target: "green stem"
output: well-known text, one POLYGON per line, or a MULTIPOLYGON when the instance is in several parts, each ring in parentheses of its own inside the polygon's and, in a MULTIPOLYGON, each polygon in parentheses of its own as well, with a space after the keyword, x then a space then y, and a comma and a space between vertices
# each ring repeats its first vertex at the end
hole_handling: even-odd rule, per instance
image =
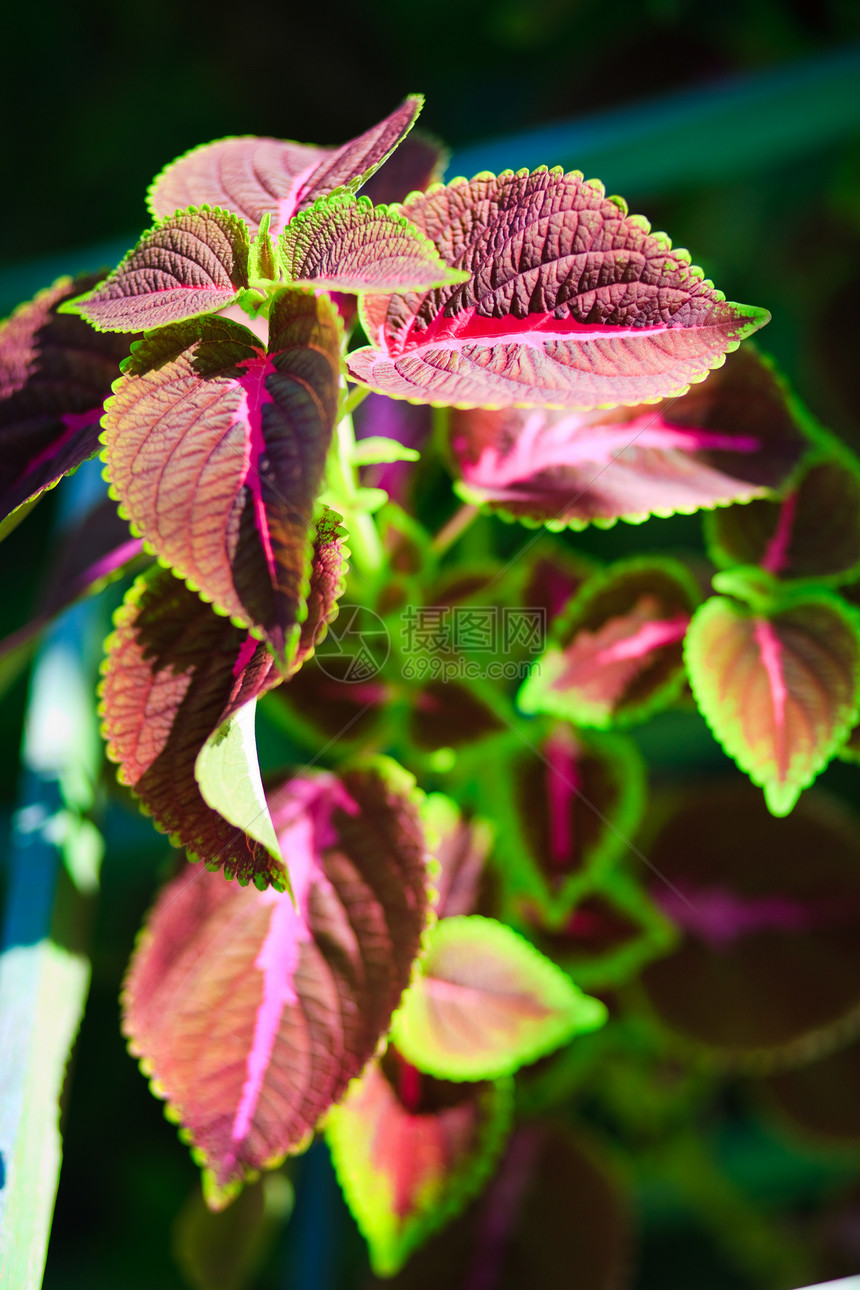
MULTIPOLYGON (((352 461, 355 444, 354 430, 351 416, 348 412, 341 416, 327 464, 327 485, 334 505, 343 515, 349 534, 349 545, 353 565, 358 572, 367 576, 376 574, 384 565, 384 554, 378 531, 372 516, 358 504, 358 481, 355 467, 352 461)), ((343 406, 349 403, 348 398, 343 406)))
POLYGON ((371 392, 369 388, 361 386, 355 386, 347 393, 345 393, 340 409, 340 414, 341 418, 350 417, 355 410, 371 392))
POLYGON ((434 552, 438 554, 443 554, 453 545, 472 523, 479 514, 478 507, 465 502, 449 519, 433 539, 431 545, 434 552))

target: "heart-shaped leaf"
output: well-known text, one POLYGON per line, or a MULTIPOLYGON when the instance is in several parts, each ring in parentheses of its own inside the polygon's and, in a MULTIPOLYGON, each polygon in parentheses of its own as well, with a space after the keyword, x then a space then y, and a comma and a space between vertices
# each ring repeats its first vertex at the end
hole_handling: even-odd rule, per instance
POLYGON ((308 209, 294 217, 279 238, 278 249, 281 266, 288 280, 317 287, 345 292, 421 290, 464 282, 468 275, 448 267, 440 257, 433 243, 404 217, 384 206, 374 206, 367 197, 356 198, 346 194, 321 199, 308 209))
POLYGON ((212 318, 177 325, 150 335, 133 351, 105 415, 105 454, 113 492, 125 517, 153 551, 217 609, 264 637, 284 670, 290 668, 297 646, 307 588, 315 498, 319 494, 336 412, 339 376, 340 325, 328 299, 292 288, 279 294, 271 312, 268 353, 247 329, 226 319, 212 318))
POLYGON ((434 1231, 448 1223, 484 1185, 502 1149, 511 1118, 512 1089, 509 1081, 465 1084, 432 1079, 411 1066, 392 1048, 380 1062, 375 1062, 327 1117, 326 1136, 335 1169, 347 1202, 369 1246, 371 1265, 378 1275, 389 1276, 397 1272, 411 1254, 434 1231))
POLYGON ((605 574, 597 575, 583 587, 554 631, 554 641, 535 666, 517 698, 522 712, 546 712, 584 726, 620 726, 643 720, 678 696, 685 679, 682 645, 692 611, 699 598, 696 584, 683 566, 674 561, 638 560, 617 563, 605 574))
POLYGON ((619 519, 637 523, 651 515, 666 516, 756 499, 786 484, 809 445, 803 430, 805 418, 771 366, 749 345, 728 356, 725 365, 679 398, 648 406, 594 413, 578 413, 511 409, 500 412, 477 410, 451 412, 449 430, 451 449, 460 478, 456 489, 463 498, 507 518, 557 529, 580 529, 592 523, 607 527, 619 519))
POLYGON ((424 840, 410 778, 392 763, 379 762, 333 774, 297 774, 269 799, 282 852, 289 858, 295 895, 239 887, 203 870, 190 877, 185 871, 162 891, 135 951, 124 991, 124 1029, 156 1092, 168 1100, 168 1116, 180 1122, 202 1167, 208 1203, 215 1209, 227 1205, 247 1178, 305 1147, 316 1124, 373 1056, 410 974, 429 912, 424 840))
POLYGON ((479 810, 493 819, 498 829, 494 851, 502 867, 504 880, 515 899, 534 903, 554 925, 566 919, 583 892, 592 889, 595 880, 609 872, 628 847, 641 818, 645 797, 645 775, 642 761, 632 741, 618 734, 573 731, 568 723, 559 723, 538 743, 528 749, 518 737, 502 761, 502 771, 481 784, 475 801, 479 810))
POLYGON ((382 393, 414 401, 461 407, 551 406, 583 410, 641 403, 678 395, 723 361, 724 355, 769 319, 766 311, 730 304, 663 234, 653 234, 642 217, 629 217, 623 204, 605 198, 603 186, 574 173, 542 170, 484 174, 411 196, 402 207, 404 215, 431 238, 448 265, 469 271, 469 282, 424 293, 365 298, 361 315, 371 346, 352 353, 347 364, 354 379, 382 393))
MULTIPOLYGON (((280 233, 294 214, 313 204, 317 199, 344 187, 354 193, 380 168, 411 128, 424 102, 420 95, 409 96, 389 117, 340 148, 324 148, 265 138, 229 138, 198 147, 171 163, 155 178, 148 194, 148 205, 154 217, 160 219, 190 205, 218 206, 241 215, 253 233, 257 232, 263 215, 268 211, 273 217, 271 233, 280 233)), ((427 159, 423 159, 418 169, 422 173, 427 159)))
POLYGON ((595 1030, 607 1020, 604 1004, 581 993, 567 975, 504 924, 475 915, 445 918, 431 929, 426 953, 421 962, 421 974, 406 994, 392 1026, 392 1040, 403 1056, 420 1070, 446 1080, 482 1080, 508 1074, 565 1044, 576 1034, 595 1030))
POLYGON ((222 210, 191 206, 157 222, 102 284, 67 304, 65 312, 78 312, 99 331, 140 332, 216 312, 234 302, 248 283, 249 234, 243 219, 222 210))
POLYGON ((845 807, 816 791, 804 796, 789 819, 774 818, 752 786, 736 781, 690 792, 677 805, 649 846, 649 859, 662 878, 651 883, 651 897, 683 935, 671 953, 646 967, 640 979, 653 1008, 674 1031, 739 1063, 761 1070, 769 1064, 807 1058, 860 1019, 860 827, 845 807))
POLYGON ((711 598, 695 612, 685 640, 684 651, 690 684, 700 709, 722 747, 764 792, 769 809, 776 815, 788 815, 803 789, 809 785, 843 743, 857 719, 860 678, 860 617, 835 595, 811 593, 765 616, 723 597, 711 598))
POLYGON ((129 352, 129 337, 98 334, 79 318, 60 315, 58 306, 98 283, 101 275, 86 275, 76 279, 62 278, 20 308, 0 326, 0 521, 98 452, 102 407, 119 372, 119 363, 129 352))
POLYGON ((232 824, 204 801, 194 774, 196 761, 207 740, 228 720, 280 679, 270 654, 244 631, 219 616, 166 570, 156 570, 137 579, 116 617, 116 630, 109 639, 101 691, 104 730, 110 758, 119 763, 119 780, 130 786, 158 827, 168 832, 174 845, 187 847, 194 857, 246 883, 252 879, 263 888, 270 882, 282 890, 289 880, 284 862, 247 831, 232 824))
POLYGON ((761 500, 709 516, 706 530, 711 551, 717 561, 725 566, 757 564, 782 579, 807 579, 848 582, 860 572, 860 468, 846 450, 813 462, 797 485, 780 501, 761 500))

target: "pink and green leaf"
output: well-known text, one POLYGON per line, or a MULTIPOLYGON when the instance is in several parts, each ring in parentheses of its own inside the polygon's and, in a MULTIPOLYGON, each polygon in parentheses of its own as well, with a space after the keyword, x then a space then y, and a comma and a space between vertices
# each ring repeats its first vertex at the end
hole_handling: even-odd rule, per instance
POLYGON ((157 222, 105 281, 67 304, 64 311, 79 313, 99 331, 140 332, 216 312, 235 302, 248 283, 249 234, 243 219, 222 210, 190 207, 157 222))
POLYGON ((650 884, 650 896, 681 933, 672 951, 646 968, 640 979, 651 1005, 666 1025, 689 1040, 741 1063, 750 1061, 759 1072, 777 1060, 809 1058, 860 1019, 860 869, 860 827, 849 809, 816 790, 803 797, 789 819, 775 818, 752 786, 736 779, 688 792, 674 808, 649 846, 649 858, 658 875, 650 884))
POLYGON ((392 1041, 409 1063, 439 1079, 480 1080, 504 1076, 569 1042, 575 1035, 596 1029, 606 1021, 604 1004, 581 993, 566 974, 503 923, 475 915, 444 918, 431 929, 419 976, 406 994, 392 1026, 392 1041))
POLYGON ((725 365, 681 397, 646 406, 589 414, 532 410, 452 411, 449 424, 449 438, 461 497, 505 518, 556 529, 611 525, 620 519, 638 523, 651 515, 666 516, 756 499, 784 486, 796 470, 807 447, 802 416, 771 366, 747 345, 727 359, 725 365))
POLYGON ((493 844, 494 829, 488 821, 463 814, 451 799, 441 793, 432 793, 425 801, 424 818, 433 854, 439 869, 434 881, 437 893, 435 904, 439 919, 477 912, 486 862, 493 844))
POLYGON ((461 407, 547 406, 583 410, 648 402, 679 395, 723 361, 725 355, 769 319, 766 311, 730 304, 663 234, 651 234, 648 223, 604 196, 603 186, 578 174, 543 169, 464 178, 411 197, 401 206, 405 216, 429 236, 448 265, 469 272, 468 283, 425 292, 365 297, 361 317, 371 345, 350 355, 348 365, 352 378, 381 393, 414 401, 461 407))
POLYGON ((696 611, 685 639, 685 662, 694 696, 717 741, 763 791, 769 808, 775 816, 788 815, 799 797, 845 741, 857 719, 860 694, 860 617, 846 604, 828 593, 810 593, 766 614, 721 597, 711 598, 696 611))
POLYGON ((574 731, 568 723, 561 722, 531 748, 524 748, 518 738, 505 759, 502 784, 480 789, 477 807, 497 823, 496 853, 512 896, 535 904, 555 925, 567 917, 582 894, 613 869, 639 825, 645 801, 645 769, 637 750, 627 737, 612 733, 574 731))
POLYGON ((424 290, 463 282, 468 276, 447 266, 428 237, 395 210, 384 206, 373 206, 368 198, 339 194, 319 200, 292 219, 277 241, 280 264, 287 280, 316 287, 345 292, 424 290))
MULTIPOLYGON (((313 204, 319 198, 343 188, 353 193, 379 169, 410 130, 424 102, 419 96, 411 96, 385 120, 340 148, 328 148, 266 138, 246 137, 229 138, 198 147, 171 163, 156 177, 148 192, 148 206, 157 220, 191 205, 217 206, 242 216, 253 235, 257 231, 264 213, 272 215, 272 234, 280 233, 295 214, 313 204)), ((424 160, 418 169, 423 172, 424 160)))
POLYGON ((285 888, 289 879, 284 862, 243 829, 236 827, 205 802, 195 776, 195 762, 208 739, 246 704, 280 680, 270 654, 244 631, 220 617, 167 570, 158 569, 137 579, 115 619, 115 631, 108 641, 101 692, 103 724, 109 757, 119 764, 118 776, 134 793, 160 829, 169 833, 174 844, 188 849, 195 858, 240 880, 285 888))
POLYGON ((487 1181, 503 1149, 512 1116, 512 1089, 510 1080, 465 1084, 434 1079, 411 1066, 391 1047, 383 1059, 371 1065, 326 1119, 326 1137, 343 1194, 369 1246, 372 1270, 380 1276, 392 1276, 427 1238, 454 1218, 487 1181))
POLYGON ((694 581, 683 566, 674 561, 640 559, 616 564, 605 574, 597 575, 581 589, 556 627, 552 643, 535 666, 518 695, 518 706, 526 713, 546 712, 583 726, 614 727, 640 722, 678 697, 685 680, 682 642, 699 595, 694 581))
POLYGON ((62 278, 20 308, 0 326, 0 520, 9 516, 98 452, 102 408, 129 348, 129 337, 98 334, 81 319, 62 315, 59 306, 100 281, 100 275, 86 275, 76 279, 62 278))
POLYGON ((392 763, 381 761, 333 773, 297 773, 269 798, 282 853, 289 858, 295 896, 229 884, 205 870, 180 874, 161 894, 138 942, 124 990, 124 1029, 156 1093, 168 1101, 168 1116, 179 1122, 204 1172, 204 1188, 211 1208, 224 1208, 248 1179, 306 1147, 317 1123, 373 1056, 409 978, 429 913, 424 841, 410 777, 392 763))
POLYGON ((328 507, 324 507, 322 515, 316 523, 308 593, 306 599, 307 613, 301 624, 298 648, 291 669, 291 675, 313 656, 316 647, 324 641, 329 625, 338 615, 338 601, 344 592, 350 552, 347 544, 348 536, 341 524, 341 517, 328 507))
POLYGON ((392 1280, 373 1280, 372 1287, 390 1286, 392 1290, 438 1290, 439 1286, 467 1287, 471 1290, 520 1290, 531 1285, 545 1290, 624 1290, 629 1284, 633 1238, 625 1188, 613 1168, 591 1144, 561 1131, 531 1124, 515 1131, 507 1152, 484 1195, 435 1238, 392 1280))
POLYGON ((724 566, 757 564, 779 579, 812 579, 837 583, 851 581, 860 571, 860 468, 845 449, 838 454, 816 459, 782 500, 761 500, 708 517, 707 534, 710 549, 716 560, 724 566))
POLYGON ((226 319, 211 318, 180 324, 150 335, 134 349, 105 415, 105 457, 114 495, 123 514, 152 551, 220 611, 266 640, 284 670, 292 665, 305 612, 315 501, 319 493, 336 413, 339 376, 340 325, 327 298, 293 289, 280 292, 271 311, 268 353, 247 329, 226 319))

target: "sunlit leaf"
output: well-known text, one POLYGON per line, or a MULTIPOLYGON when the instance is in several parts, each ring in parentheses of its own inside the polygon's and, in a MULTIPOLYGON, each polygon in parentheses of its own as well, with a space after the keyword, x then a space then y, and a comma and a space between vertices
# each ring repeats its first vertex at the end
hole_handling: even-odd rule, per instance
POLYGON ((644 559, 617 563, 585 584, 554 629, 552 643, 536 663, 517 700, 522 711, 529 713, 546 712, 584 726, 618 726, 643 720, 677 696, 685 680, 682 645, 692 611, 699 598, 696 584, 683 566, 673 561, 644 559))
POLYGON ((466 274, 448 268, 429 238, 402 216, 384 206, 373 206, 368 198, 337 195, 319 200, 310 208, 294 217, 279 238, 278 247, 281 265, 288 280, 342 292, 418 290, 451 285, 465 280, 466 274))
POLYGON ((602 184, 544 169, 460 179, 408 199, 402 213, 433 240, 446 263, 470 272, 467 284, 421 293, 364 298, 362 318, 371 346, 354 352, 347 362, 353 378, 382 393, 416 401, 463 407, 551 406, 583 410, 648 402, 681 394, 769 318, 766 311, 730 304, 663 234, 651 234, 646 220, 628 216, 623 203, 605 199, 602 184))
POLYGON ((63 278, 22 306, 0 326, 0 519, 4 518, 98 452, 100 418, 113 381, 119 376, 119 363, 129 352, 129 337, 98 334, 80 318, 58 315, 58 305, 98 283, 101 275, 88 275, 75 279, 63 278))
POLYGON ((215 312, 233 303, 248 284, 249 234, 243 220, 223 210, 191 207, 157 222, 105 281, 67 306, 67 311, 78 312, 99 331, 139 332, 215 312))
POLYGON ((695 699, 719 743, 756 784, 763 788, 769 809, 776 815, 788 815, 802 790, 816 777, 845 740, 856 720, 860 690, 860 617, 835 595, 810 593, 767 615, 722 597, 711 598, 695 612, 685 640, 685 660, 695 699))
POLYGON ((343 1103, 331 1110, 326 1123, 326 1136, 346 1201, 369 1245, 372 1268, 381 1276, 393 1275, 429 1235, 452 1219, 484 1185, 502 1149, 512 1113, 510 1081, 464 1084, 437 1080, 412 1068, 393 1048, 351 1087, 343 1103))
POLYGON ((602 1003, 582 994, 569 977, 503 923, 474 915, 445 918, 433 927, 419 977, 407 993, 392 1027, 392 1040, 406 1059, 421 1070, 443 1079, 466 1080, 488 1079, 507 1074, 568 1042, 574 1035, 598 1028, 607 1017, 602 1003))
MULTIPOLYGON (((241 215, 255 234, 264 213, 272 213, 272 234, 281 232, 293 215, 340 187, 354 192, 378 170, 410 130, 424 102, 419 95, 411 95, 389 117, 340 148, 327 148, 271 139, 250 137, 228 138, 198 147, 168 165, 152 183, 147 198, 153 216, 160 219, 192 204, 218 206, 241 215)), ((420 174, 426 164, 423 159, 418 168, 420 174)))
POLYGON ((411 796, 413 780, 392 763, 382 761, 333 774, 300 772, 269 797, 282 853, 288 858, 295 895, 240 887, 204 870, 181 873, 160 895, 136 948, 124 990, 124 1029, 156 1092, 168 1101, 168 1115, 180 1123, 203 1170, 207 1202, 216 1209, 228 1204, 246 1179, 305 1148, 315 1125, 374 1054, 410 974, 428 915, 427 866, 419 815, 411 796))
POLYGON ((285 670, 291 665, 298 643, 308 581, 315 499, 319 493, 337 406, 340 333, 338 320, 327 299, 293 289, 280 293, 271 312, 268 353, 245 328, 226 319, 212 318, 181 324, 151 334, 133 352, 105 416, 105 451, 112 487, 124 514, 154 552, 219 610, 265 638, 285 670))
POLYGON ((807 448, 804 415, 770 365, 750 347, 744 346, 720 368, 679 398, 665 400, 655 405, 588 413, 554 412, 543 410, 453 411, 450 418, 449 439, 460 478, 457 488, 462 497, 504 517, 556 529, 612 525, 618 518, 637 523, 650 515, 669 516, 761 497, 787 483, 807 448))

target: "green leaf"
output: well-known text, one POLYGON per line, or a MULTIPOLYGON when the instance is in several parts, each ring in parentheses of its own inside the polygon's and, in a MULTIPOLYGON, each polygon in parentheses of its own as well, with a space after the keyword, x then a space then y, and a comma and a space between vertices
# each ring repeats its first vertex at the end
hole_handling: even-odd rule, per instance
POLYGON ((860 685, 860 617, 839 596, 822 592, 791 596, 770 612, 757 611, 724 598, 711 598, 695 612, 685 639, 684 653, 690 684, 699 708, 723 748, 764 792, 770 812, 778 816, 788 815, 801 794, 844 743, 857 719, 860 685))
POLYGON ((420 459, 420 451, 407 447, 394 439, 374 435, 357 441, 352 452, 352 462, 356 467, 377 464, 386 464, 403 461, 413 462, 420 459))
POLYGON ((576 1034, 593 1030, 604 1024, 607 1014, 603 1003, 583 994, 568 976, 509 928, 497 921, 473 915, 442 919, 430 932, 426 956, 421 962, 421 976, 411 985, 395 1018, 391 1034, 395 1045, 416 1068, 442 1079, 481 1080, 509 1074, 568 1042, 576 1034))
MULTIPOLYGON (((210 736, 197 756, 194 773, 202 797, 211 808, 264 846, 278 863, 286 869, 264 792, 257 753, 255 731, 256 697, 245 704, 210 736)), ((265 880, 261 876, 259 885, 266 886, 265 880)))
POLYGON ((360 1080, 354 1081, 344 1101, 330 1111, 326 1124, 326 1137, 343 1194, 369 1246, 372 1269, 380 1276, 393 1276, 418 1246, 456 1215, 487 1181, 507 1138, 512 1109, 512 1080, 455 1084, 422 1075, 391 1048, 382 1060, 371 1065, 360 1080))

